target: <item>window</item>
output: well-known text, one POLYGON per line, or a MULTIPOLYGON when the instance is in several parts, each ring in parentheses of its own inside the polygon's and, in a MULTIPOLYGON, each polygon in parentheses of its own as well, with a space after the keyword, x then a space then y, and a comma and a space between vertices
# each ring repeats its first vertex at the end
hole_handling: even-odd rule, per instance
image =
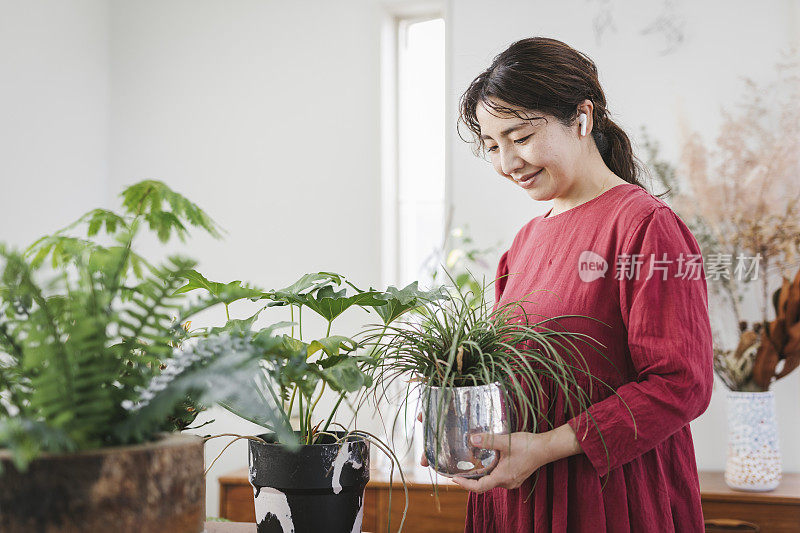
POLYGON ((419 279, 423 287, 431 283, 426 261, 442 244, 445 221, 445 25, 442 16, 429 15, 394 19, 394 43, 387 43, 391 52, 383 58, 389 63, 384 73, 384 187, 383 276, 386 283, 403 285, 419 279))
MULTIPOLYGON (((382 275, 384 285, 392 284, 402 287, 418 279, 421 287, 431 287, 431 257, 442 245, 445 223, 446 201, 445 172, 445 81, 445 26, 441 11, 431 12, 429 2, 419 7, 424 12, 393 14, 386 19, 383 32, 382 79, 382 275)), ((414 407, 419 398, 409 397, 409 409, 391 432, 397 443, 414 438, 412 448, 399 450, 398 455, 406 465, 415 464, 422 452, 421 424, 416 423, 414 407)), ((385 413, 398 412, 397 400, 406 392, 401 384, 395 383, 388 399, 390 406, 385 413)), ((386 466, 384 457, 377 455, 376 467, 386 466)))

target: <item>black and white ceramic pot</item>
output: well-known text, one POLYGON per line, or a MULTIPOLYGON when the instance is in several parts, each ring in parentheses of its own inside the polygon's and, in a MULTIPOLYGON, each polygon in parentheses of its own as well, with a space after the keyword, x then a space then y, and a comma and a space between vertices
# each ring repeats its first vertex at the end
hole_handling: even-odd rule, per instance
POLYGON ((249 445, 249 480, 253 488, 258 533, 348 533, 361 531, 364 490, 369 479, 369 442, 360 437, 352 435, 342 442, 336 442, 344 437, 344 432, 330 432, 337 436, 323 435, 316 444, 302 446, 294 452, 276 442, 273 434, 258 435, 269 444, 250 440, 249 445))

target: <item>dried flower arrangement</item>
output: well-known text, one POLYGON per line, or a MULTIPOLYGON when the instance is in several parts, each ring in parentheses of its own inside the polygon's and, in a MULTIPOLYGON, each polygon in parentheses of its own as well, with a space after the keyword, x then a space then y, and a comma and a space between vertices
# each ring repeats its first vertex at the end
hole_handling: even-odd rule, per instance
POLYGON ((800 327, 798 313, 800 294, 800 273, 789 281, 800 257, 800 181, 797 177, 800 166, 800 123, 784 119, 800 111, 798 64, 795 60, 778 66, 777 82, 763 84, 747 79, 744 97, 734 113, 723 110, 720 133, 712 148, 707 147, 697 132, 689 131, 682 147, 680 165, 673 165, 658 158, 658 145, 644 134, 644 145, 651 174, 669 190, 668 198, 673 208, 687 223, 700 243, 706 262, 706 276, 711 294, 732 310, 741 337, 735 350, 716 347, 714 364, 717 374, 732 391, 766 391, 773 380, 784 377, 800 364, 800 327), (745 321, 742 303, 753 282, 758 282, 759 318, 745 321), (776 318, 769 322, 770 282, 783 278, 783 285, 772 297, 776 318))
POLYGON ((772 296, 777 316, 763 328, 762 323, 755 323, 751 330, 745 321, 740 324, 741 335, 736 351, 715 350, 714 367, 717 374, 731 390, 744 391, 760 391, 767 390, 772 381, 783 378, 800 365, 800 269, 792 282, 784 277, 783 286, 772 296))

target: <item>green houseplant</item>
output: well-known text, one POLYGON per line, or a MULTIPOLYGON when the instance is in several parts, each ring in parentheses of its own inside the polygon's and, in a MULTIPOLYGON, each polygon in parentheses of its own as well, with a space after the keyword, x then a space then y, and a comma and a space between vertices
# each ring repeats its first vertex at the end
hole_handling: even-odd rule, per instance
POLYGON ((491 472, 499 458, 494 451, 475 448, 468 443, 472 433, 508 433, 525 430, 535 432, 547 409, 544 384, 548 382, 565 395, 567 410, 576 414, 589 406, 589 396, 579 384, 583 375, 605 387, 605 382, 592 377, 577 346, 584 345, 600 353, 597 342, 585 334, 564 331, 558 325, 559 316, 530 321, 520 302, 502 304, 493 309, 485 297, 487 286, 483 284, 478 295, 461 288, 454 282, 450 289, 451 299, 424 302, 414 319, 390 327, 388 333, 373 333, 364 343, 375 346, 382 354, 377 374, 383 392, 388 391, 394 382, 405 382, 404 412, 414 398, 419 397, 424 425, 424 445, 426 458, 433 469, 445 476, 480 477, 491 472))
MULTIPOLYGON (((202 440, 189 436, 164 436, 164 432, 186 429, 202 406, 224 398, 236 389, 236 382, 255 371, 258 362, 244 350, 208 351, 201 356, 172 351, 187 340, 186 323, 193 315, 218 303, 218 298, 193 298, 175 293, 196 263, 176 255, 155 266, 135 251, 134 242, 146 227, 164 243, 175 237, 183 240, 191 227, 219 237, 219 229, 203 210, 159 181, 143 181, 123 190, 121 211, 94 209, 66 228, 35 242, 24 252, 0 246, 0 463, 0 529, 4 531, 95 530, 141 531, 167 528, 179 531, 202 531, 204 516, 202 440), (151 398, 154 384, 159 398, 147 409, 135 408, 151 398)), ((235 297, 241 286, 226 287, 224 298, 235 297)))
MULTIPOLYGON (((226 307, 238 299, 248 298, 264 305, 252 315, 243 319, 229 319, 222 328, 212 328, 199 334, 212 336, 224 331, 243 339, 260 360, 260 369, 249 382, 241 384, 238 394, 219 404, 235 414, 267 429, 268 433, 249 437, 248 462, 259 528, 272 531, 358 531, 363 514, 363 492, 369 477, 369 444, 373 443, 397 462, 390 448, 372 434, 333 423, 343 401, 349 402, 347 396, 367 393, 372 385, 372 370, 378 363, 379 351, 363 351, 364 345, 355 339, 361 332, 349 336, 331 335, 333 322, 346 311, 356 307, 375 312, 382 318, 384 332, 402 314, 417 307, 425 300, 438 298, 437 294, 419 290, 415 282, 402 289, 390 287, 384 291, 360 289, 341 275, 329 272, 305 274, 292 285, 279 290, 261 291, 256 289, 224 302, 226 307), (304 308, 324 318, 327 325, 325 338, 304 339, 302 317, 304 308), (255 326, 260 314, 268 307, 288 307, 290 322, 279 322, 260 329, 255 326), (319 403, 326 388, 336 394, 336 401, 330 409, 323 410, 319 403), (275 330, 289 327, 290 334, 274 335, 275 330), (294 429, 291 420, 296 408, 298 427, 294 429)), ((187 274, 187 282, 178 292, 203 290, 212 298, 219 298, 219 292, 231 284, 210 281, 197 271, 187 274)))

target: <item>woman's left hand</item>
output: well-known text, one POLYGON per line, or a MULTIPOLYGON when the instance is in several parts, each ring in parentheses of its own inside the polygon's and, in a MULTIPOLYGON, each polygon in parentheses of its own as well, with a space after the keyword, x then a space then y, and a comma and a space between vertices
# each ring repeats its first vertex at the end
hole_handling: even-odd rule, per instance
POLYGON ((481 493, 496 487, 511 489, 517 488, 540 467, 548 463, 581 452, 572 428, 565 424, 555 430, 542 433, 517 432, 510 434, 476 434, 471 436, 471 444, 482 449, 494 449, 500 452, 499 462, 489 475, 476 480, 456 476, 451 479, 465 489, 477 493, 481 493))

